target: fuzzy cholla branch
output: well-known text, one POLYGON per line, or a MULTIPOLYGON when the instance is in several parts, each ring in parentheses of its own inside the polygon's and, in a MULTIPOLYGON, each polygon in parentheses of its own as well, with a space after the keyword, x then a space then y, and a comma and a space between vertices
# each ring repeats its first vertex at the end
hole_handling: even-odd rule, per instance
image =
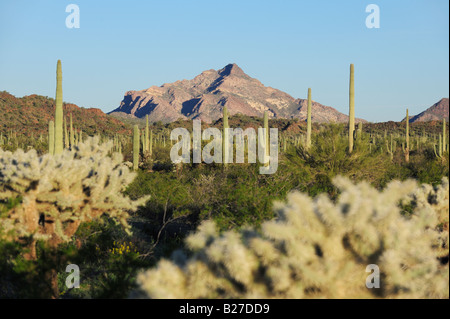
POLYGON ((448 179, 444 179, 442 185, 434 189, 427 186, 418 187, 415 181, 391 182, 382 192, 378 191, 365 182, 355 185, 345 178, 339 177, 333 181, 340 191, 340 197, 334 202, 324 194, 312 199, 306 195, 296 192, 289 194, 286 203, 276 203, 275 208, 279 218, 264 223, 260 232, 250 229, 218 233, 214 223, 209 221, 202 224, 197 232, 187 238, 186 244, 190 251, 188 255, 181 251, 175 253, 171 261, 163 260, 155 268, 141 273, 138 277, 139 288, 130 297, 169 298, 449 298, 448 262, 445 266, 438 259, 446 242, 448 255, 448 232, 437 226, 443 216, 448 219, 448 179), (368 289, 365 281, 371 273, 366 271, 366 267, 371 264, 378 265, 380 273, 380 287, 368 289), (413 205, 413 214, 402 214, 402 209, 408 205, 413 205), (426 197, 428 193, 436 196, 426 197))
POLYGON ((12 209, 4 216, 0 216, 0 225, 3 234, 10 239, 19 238, 30 238, 47 240, 51 245, 55 246, 61 242, 68 241, 76 231, 81 222, 91 221, 105 214, 109 215, 128 229, 127 219, 129 211, 135 210, 147 200, 147 197, 134 202, 120 193, 135 178, 135 173, 130 171, 122 162, 122 155, 115 153, 110 157, 108 153, 112 146, 112 142, 100 144, 99 137, 89 138, 71 150, 64 150, 60 155, 52 155, 46 154, 40 157, 32 150, 26 153, 20 150, 13 153, 0 150, 0 200, 11 198, 22 197, 22 203, 12 209))

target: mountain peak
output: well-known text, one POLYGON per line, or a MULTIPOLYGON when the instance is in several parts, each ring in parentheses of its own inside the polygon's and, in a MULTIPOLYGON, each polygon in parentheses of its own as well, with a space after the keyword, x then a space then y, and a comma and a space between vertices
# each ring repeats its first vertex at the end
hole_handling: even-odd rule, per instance
POLYGON ((219 75, 224 76, 235 75, 240 76, 245 75, 245 74, 241 68, 236 64, 234 63, 230 63, 223 68, 218 71, 219 75))
MULTIPOLYGON (((143 117, 149 114, 149 121, 156 122, 156 121, 171 122, 180 118, 198 119, 210 123, 222 117, 223 107, 227 106, 230 116, 239 113, 249 116, 262 117, 267 110, 270 116, 277 118, 298 118, 302 120, 306 119, 307 100, 296 100, 288 94, 279 90, 265 86, 259 81, 249 76, 236 63, 230 63, 221 69, 204 71, 191 80, 178 81, 141 91, 130 91, 126 93, 119 107, 111 113, 120 112, 132 115, 136 117, 143 117)), ((332 108, 313 102, 313 120, 317 122, 348 122, 348 117, 332 108)))
POLYGON ((448 120, 449 118, 449 98, 443 98, 424 111, 417 115, 410 117, 410 122, 418 122, 438 120, 439 121, 443 119, 444 118, 448 120))

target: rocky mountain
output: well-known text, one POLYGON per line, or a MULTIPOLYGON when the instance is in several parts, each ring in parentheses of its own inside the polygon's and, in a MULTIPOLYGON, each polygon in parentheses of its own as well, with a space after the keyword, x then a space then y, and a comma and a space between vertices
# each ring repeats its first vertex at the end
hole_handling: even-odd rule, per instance
MULTIPOLYGON (((199 119, 209 123, 222 117, 222 111, 225 106, 229 109, 230 116, 239 113, 246 115, 262 117, 267 109, 270 118, 298 118, 306 121, 307 109, 307 99, 296 99, 284 92, 264 85, 258 80, 249 76, 236 64, 229 64, 220 70, 206 70, 191 80, 182 80, 160 86, 153 86, 145 90, 127 92, 118 108, 109 113, 117 115, 121 114, 141 118, 148 114, 151 122, 161 121, 165 123, 175 121, 179 119, 199 119)), ((348 122, 348 116, 339 112, 334 108, 312 101, 312 122, 348 122)))
POLYGON ((442 98, 442 99, 424 111, 417 115, 410 117, 410 122, 421 122, 438 120, 439 121, 443 119, 444 117, 448 122, 449 118, 449 98, 442 98))
MULTIPOLYGON (((55 102, 53 98, 37 95, 31 95, 18 98, 3 90, 0 94, 0 132, 8 133, 12 130, 18 132, 28 135, 32 134, 48 134, 48 121, 54 120, 55 102)), ((86 109, 70 103, 63 103, 64 116, 68 117, 72 113, 73 125, 76 129, 81 129, 88 135, 100 134, 129 133, 131 131, 125 124, 118 120, 107 115, 99 109, 95 108, 86 109)))

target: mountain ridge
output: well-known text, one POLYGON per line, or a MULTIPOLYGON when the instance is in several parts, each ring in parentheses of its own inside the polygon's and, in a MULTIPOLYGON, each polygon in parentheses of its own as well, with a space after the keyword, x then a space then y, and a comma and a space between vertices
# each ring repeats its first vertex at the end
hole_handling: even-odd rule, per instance
MULTIPOLYGON (((262 117, 266 110, 271 118, 281 118, 306 120, 307 110, 307 100, 293 97, 282 91, 262 84, 258 79, 250 77, 236 63, 231 63, 218 70, 211 69, 202 72, 190 80, 180 80, 138 91, 132 90, 126 92, 118 108, 108 113, 123 113, 132 115, 139 118, 149 115, 149 120, 153 122, 160 121, 167 123, 182 119, 200 119, 206 122, 210 123, 221 117, 223 109, 226 105, 231 116, 238 113, 250 116, 262 117)), ((348 116, 329 106, 312 101, 312 122, 348 122, 348 116)), ((368 122, 362 119, 356 119, 356 122, 368 122)))
MULTIPOLYGON (((412 123, 415 122, 434 121, 438 121, 444 118, 448 121, 449 119, 449 98, 443 98, 425 110, 418 114, 410 117, 409 121, 412 123)), ((402 120, 405 121, 405 118, 402 120)))
MULTIPOLYGON (((2 115, 0 118, 0 131, 5 132, 9 132, 10 130, 19 131, 26 134, 48 134, 48 122, 54 119, 55 99, 50 97, 34 94, 17 97, 5 91, 0 91, 0 112, 2 115)), ((101 133, 113 134, 118 133, 127 133, 131 132, 130 128, 126 126, 119 120, 104 113, 101 109, 95 108, 84 108, 71 103, 63 102, 64 115, 68 121, 69 115, 72 114, 73 120, 73 126, 78 129, 82 129, 84 133, 91 135, 101 133)))

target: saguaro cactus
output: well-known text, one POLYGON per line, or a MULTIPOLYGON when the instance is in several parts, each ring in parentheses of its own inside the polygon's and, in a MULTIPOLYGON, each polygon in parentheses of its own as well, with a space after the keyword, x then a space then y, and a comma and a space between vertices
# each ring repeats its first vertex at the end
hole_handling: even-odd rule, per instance
POLYGON ((64 146, 67 150, 69 147, 69 140, 67 128, 67 123, 66 116, 63 116, 64 133, 64 146))
POLYGON ((75 144, 75 139, 73 125, 72 116, 72 112, 70 115, 69 133, 70 131, 70 144, 71 148, 73 148, 75 144))
POLYGON ((55 143, 54 127, 54 123, 53 121, 49 121, 49 127, 48 144, 48 148, 49 154, 54 155, 55 143))
POLYGON ((442 159, 442 141, 441 134, 439 134, 438 151, 437 153, 436 148, 436 144, 433 145, 434 149, 434 152, 436 156, 437 157, 441 159, 442 159))
POLYGON ((62 80, 62 75, 61 62, 62 61, 58 60, 57 65, 57 77, 56 100, 55 114, 54 133, 55 143, 54 154, 58 154, 62 153, 63 149, 63 113, 62 80))
POLYGON ((387 151, 390 155, 391 160, 393 159, 394 151, 395 153, 395 148, 393 140, 393 137, 391 133, 390 136, 390 148, 388 142, 387 138, 385 141, 386 141, 386 147, 387 151))
POLYGON ((138 169, 139 163, 139 156, 140 146, 139 142, 140 138, 139 133, 140 135, 139 129, 137 125, 134 125, 133 147, 133 169, 136 170, 138 169))
POLYGON ((229 159, 228 152, 229 146, 229 142, 228 138, 229 138, 227 129, 229 128, 228 121, 228 111, 226 105, 223 109, 223 163, 224 167, 226 167, 229 159))
POLYGON ((264 119, 265 136, 266 154, 267 157, 269 154, 269 149, 270 145, 269 138, 269 131, 268 116, 268 112, 266 111, 264 112, 264 116, 263 121, 264 119))
POLYGON ((311 88, 308 88, 308 95, 307 114, 307 130, 306 147, 308 150, 311 146, 311 113, 312 109, 311 92, 311 88))
POLYGON ((433 145, 435 155, 442 160, 444 159, 443 154, 447 151, 448 151, 446 143, 445 133, 446 129, 445 124, 445 118, 443 121, 443 134, 439 134, 438 145, 438 151, 436 151, 436 144, 433 145))
POLYGON ((408 109, 406 109, 406 138, 405 136, 406 142, 405 157, 405 161, 408 162, 409 162, 409 152, 410 148, 409 139, 409 116, 408 109))
POLYGON ((355 115, 354 94, 354 64, 350 64, 350 73, 349 94, 349 131, 348 135, 349 143, 349 153, 352 153, 353 149, 354 136, 355 124, 355 115))
POLYGON ((446 122, 444 117, 443 119, 443 130, 442 141, 443 151, 444 153, 449 150, 446 149, 447 146, 446 141, 446 122))
POLYGON ((357 137, 359 141, 362 137, 363 127, 363 123, 361 122, 359 122, 358 125, 357 137))
POLYGON ((144 150, 147 154, 149 151, 149 122, 148 115, 146 115, 146 119, 145 136, 144 138, 145 142, 144 141, 145 148, 144 150))
POLYGON ((153 140, 152 142, 153 138, 153 133, 151 129, 150 133, 149 144, 149 152, 150 156, 152 156, 152 152, 153 140))

